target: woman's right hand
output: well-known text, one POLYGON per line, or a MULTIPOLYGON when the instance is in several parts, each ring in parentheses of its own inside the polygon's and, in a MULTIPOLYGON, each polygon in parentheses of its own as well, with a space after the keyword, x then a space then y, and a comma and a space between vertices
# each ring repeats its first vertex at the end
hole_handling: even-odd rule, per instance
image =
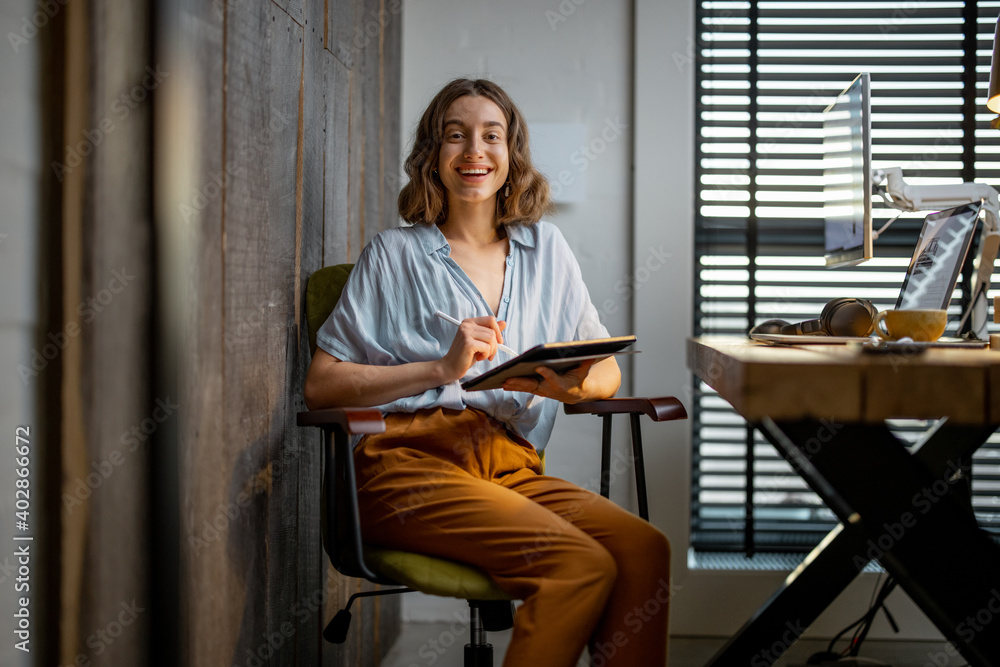
POLYGON ((304 395, 307 407, 311 409, 338 407, 362 407, 382 405, 404 397, 413 396, 460 379, 476 361, 493 358, 502 339, 502 332, 506 326, 506 322, 498 322, 491 316, 466 319, 460 325, 447 354, 440 359, 385 366, 372 365, 342 361, 319 348, 313 356, 305 382, 304 395))
POLYGON ((506 327, 506 322, 497 320, 491 316, 464 319, 456 333, 448 352, 440 361, 445 380, 449 382, 461 379, 476 362, 484 360, 492 360, 497 352, 497 345, 503 342, 502 332, 506 327))

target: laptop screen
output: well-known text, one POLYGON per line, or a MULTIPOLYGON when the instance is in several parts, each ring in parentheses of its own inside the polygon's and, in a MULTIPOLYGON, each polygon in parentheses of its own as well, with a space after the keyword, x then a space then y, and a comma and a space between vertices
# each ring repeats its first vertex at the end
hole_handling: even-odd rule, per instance
POLYGON ((926 217, 896 304, 896 309, 947 309, 961 269, 971 243, 982 206, 982 201, 930 214, 926 217))

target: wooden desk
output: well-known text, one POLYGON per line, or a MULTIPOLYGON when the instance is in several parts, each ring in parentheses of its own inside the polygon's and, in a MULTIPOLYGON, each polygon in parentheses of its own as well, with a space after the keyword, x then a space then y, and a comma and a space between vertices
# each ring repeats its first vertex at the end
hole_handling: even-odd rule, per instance
POLYGON ((967 469, 973 454, 1000 425, 1000 352, 965 349, 930 349, 914 353, 870 354, 843 346, 772 347, 740 338, 690 339, 687 362, 694 374, 714 389, 767 438, 843 522, 708 664, 724 666, 772 664, 788 646, 790 627, 807 628, 874 556, 972 666, 1000 666, 1000 547, 977 525, 967 500, 949 484, 956 470, 967 469), (884 425, 889 418, 941 419, 922 441, 908 450, 884 425))
POLYGON ((772 346, 734 337, 708 337, 688 342, 688 366, 697 376, 711 386, 743 416, 752 422, 768 416, 774 419, 825 418, 853 422, 881 422, 889 418, 910 418, 933 419, 947 416, 954 422, 971 424, 1000 423, 1000 354, 988 350, 931 348, 918 353, 866 354, 841 345, 772 346))

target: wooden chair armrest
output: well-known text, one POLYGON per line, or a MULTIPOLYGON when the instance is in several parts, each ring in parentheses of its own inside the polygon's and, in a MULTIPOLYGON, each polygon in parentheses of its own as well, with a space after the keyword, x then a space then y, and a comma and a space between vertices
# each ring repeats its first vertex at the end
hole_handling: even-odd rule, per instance
POLYGON ((612 414, 629 414, 639 514, 642 518, 648 520, 648 510, 644 464, 642 451, 640 415, 644 414, 656 421, 687 419, 687 413, 678 399, 674 397, 661 397, 653 398, 635 397, 633 398, 614 398, 570 404, 564 404, 564 413, 569 414, 593 414, 602 416, 603 426, 602 431, 600 493, 605 498, 609 497, 610 478, 612 414))
POLYGON ((306 411, 297 413, 297 425, 302 426, 331 427, 339 425, 347 434, 369 434, 385 432, 385 423, 380 411, 369 408, 331 408, 327 409, 306 411))
POLYGON ((635 397, 633 398, 614 398, 571 404, 564 404, 564 413, 569 414, 595 414, 599 415, 629 413, 634 414, 643 413, 655 421, 675 420, 687 418, 686 410, 676 397, 659 397, 653 398, 635 397))

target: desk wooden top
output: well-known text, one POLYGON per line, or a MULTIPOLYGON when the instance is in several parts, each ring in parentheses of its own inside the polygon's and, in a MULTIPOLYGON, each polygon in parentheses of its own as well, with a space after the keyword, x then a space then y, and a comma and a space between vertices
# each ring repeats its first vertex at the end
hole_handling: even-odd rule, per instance
POLYGON ((735 337, 703 337, 687 341, 687 364, 694 374, 714 389, 746 419, 756 422, 765 416, 780 420, 806 418, 823 418, 846 422, 878 422, 893 418, 933 419, 946 416, 958 423, 1000 425, 1000 352, 983 349, 952 349, 932 348, 916 353, 873 354, 843 345, 776 346, 735 337))

